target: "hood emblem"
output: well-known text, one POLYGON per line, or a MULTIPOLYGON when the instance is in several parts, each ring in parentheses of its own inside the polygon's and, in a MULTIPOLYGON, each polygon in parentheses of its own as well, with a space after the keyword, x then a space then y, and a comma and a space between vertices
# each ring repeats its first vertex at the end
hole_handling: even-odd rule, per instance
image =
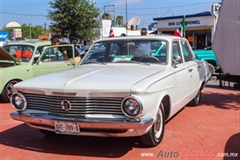
POLYGON ((62 100, 61 103, 61 108, 66 111, 68 111, 71 107, 71 103, 67 100, 62 100))

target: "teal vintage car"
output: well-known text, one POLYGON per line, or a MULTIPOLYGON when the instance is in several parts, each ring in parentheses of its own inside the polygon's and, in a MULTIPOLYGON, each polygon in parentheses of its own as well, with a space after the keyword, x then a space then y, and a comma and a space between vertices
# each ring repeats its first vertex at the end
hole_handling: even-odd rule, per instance
POLYGON ((72 68, 76 66, 80 61, 80 57, 75 57, 74 49, 74 45, 68 44, 64 45, 52 46, 50 41, 27 41, 25 42, 13 43, 3 46, 0 50, 0 92, 1 98, 3 102, 9 102, 12 94, 12 86, 17 83, 24 80, 43 75, 58 71, 72 68), (67 50, 69 59, 64 60, 62 53, 63 49, 67 50))
POLYGON ((219 69, 219 63, 217 58, 214 53, 212 49, 208 47, 209 48, 201 49, 193 50, 194 54, 196 58, 196 59, 200 60, 204 60, 208 62, 208 64, 210 72, 212 75, 215 74, 216 70, 219 69))
MULTIPOLYGON (((208 47, 208 48, 203 49, 193 50, 194 55, 197 60, 203 60, 207 62, 208 62, 209 71, 211 75, 214 75, 219 68, 219 63, 216 56, 215 55, 212 49, 208 47)), ((151 55, 158 58, 159 59, 166 57, 166 55, 165 57, 167 51, 166 48, 166 43, 164 42, 160 42, 162 43, 152 43, 151 46, 151 55)), ((175 47, 177 46, 173 46, 173 51, 176 50, 178 50, 179 49, 175 47)), ((185 53, 188 51, 184 51, 183 49, 183 53, 185 53)), ((174 53, 173 54, 174 56, 174 53)))

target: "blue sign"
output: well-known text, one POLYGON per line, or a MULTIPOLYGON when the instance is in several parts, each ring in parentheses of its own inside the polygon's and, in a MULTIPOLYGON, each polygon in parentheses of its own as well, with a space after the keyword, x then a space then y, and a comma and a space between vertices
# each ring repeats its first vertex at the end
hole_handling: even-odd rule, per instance
POLYGON ((0 41, 4 41, 9 39, 9 35, 8 32, 0 32, 0 41))

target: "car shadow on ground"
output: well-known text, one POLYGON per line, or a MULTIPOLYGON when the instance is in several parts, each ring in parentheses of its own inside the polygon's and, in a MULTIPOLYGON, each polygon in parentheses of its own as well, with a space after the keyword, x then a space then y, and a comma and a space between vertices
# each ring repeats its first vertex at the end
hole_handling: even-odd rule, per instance
MULTIPOLYGON (((238 111, 240 108, 240 92, 238 92, 238 90, 231 92, 232 93, 228 92, 224 93, 222 88, 220 88, 218 89, 222 91, 221 92, 217 92, 218 88, 214 87, 214 92, 209 91, 202 91, 201 98, 201 100, 200 105, 211 106, 215 107, 216 108, 228 110, 234 110, 238 111)), ((196 106, 188 106, 188 105, 185 107, 198 107, 196 106)), ((210 88, 209 86, 208 88, 210 88)))
POLYGON ((227 152, 229 156, 225 156, 224 159, 225 160, 239 160, 240 158, 240 133, 237 133, 235 134, 229 138, 227 142, 226 143, 224 151, 225 155, 227 152))
POLYGON ((28 150, 36 152, 48 153, 64 155, 81 156, 109 158, 118 158, 123 156, 133 149, 133 147, 140 148, 146 148, 140 141, 140 137, 124 138, 117 138, 111 137, 113 138, 97 137, 74 136, 62 135, 56 135, 49 137, 44 135, 36 129, 31 128, 26 124, 22 124, 15 127, 6 130, 0 133, 0 143, 4 146, 8 146, 25 150, 28 150))
POLYGON ((201 100, 201 104, 209 106, 213 106, 217 108, 229 110, 239 110, 240 108, 240 92, 238 93, 224 93, 210 92, 203 92, 202 95, 201 100))
POLYGON ((4 102, 3 101, 0 96, 0 105, 2 103, 6 103, 4 102))

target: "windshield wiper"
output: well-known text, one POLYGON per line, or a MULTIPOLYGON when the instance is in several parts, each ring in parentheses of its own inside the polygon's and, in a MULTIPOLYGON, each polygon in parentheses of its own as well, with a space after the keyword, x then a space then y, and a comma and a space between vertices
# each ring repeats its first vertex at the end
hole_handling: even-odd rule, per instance
POLYGON ((89 61, 91 62, 82 63, 82 65, 85 64, 99 64, 106 65, 106 62, 102 62, 94 61, 89 61))
POLYGON ((137 64, 148 65, 149 67, 150 63, 146 63, 135 61, 134 61, 120 60, 119 61, 111 62, 112 63, 133 63, 137 64))

